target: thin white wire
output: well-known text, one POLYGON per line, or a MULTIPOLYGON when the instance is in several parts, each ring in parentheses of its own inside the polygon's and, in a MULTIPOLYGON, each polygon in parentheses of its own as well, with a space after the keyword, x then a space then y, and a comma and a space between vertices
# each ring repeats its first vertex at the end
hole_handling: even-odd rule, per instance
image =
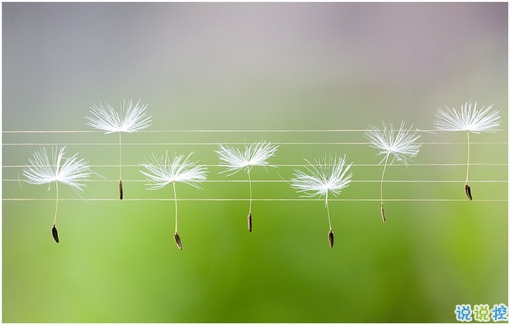
MULTIPOLYGON (((457 180, 385 180, 384 183, 458 183, 463 181, 457 180)), ((219 180, 210 179, 203 182, 206 183, 248 183, 248 180, 231 180, 227 179, 223 180, 219 180)), ((470 180, 470 183, 507 183, 509 180, 470 180)), ((259 180, 251 180, 252 183, 289 183, 285 180, 259 180)), ((109 183, 114 182, 118 183, 118 180, 112 180, 84 180, 81 182, 96 183, 109 183)), ((382 180, 378 179, 368 180, 351 180, 350 184, 351 183, 378 183, 382 180)), ((144 182, 146 184, 147 180, 134 179, 136 180, 126 180, 126 182, 137 183, 144 182)), ((8 182, 19 182, 19 179, 6 178, 1 181, 8 182)))
MULTIPOLYGON (((268 129, 260 130, 234 130, 230 129, 212 130, 199 129, 195 130, 140 130, 139 133, 147 133, 151 134, 164 133, 179 133, 183 134, 202 133, 231 133, 229 134, 241 133, 245 134, 250 133, 345 133, 351 132, 352 133, 369 131, 369 129, 329 129, 325 130, 313 129, 300 129, 296 130, 286 129, 280 129, 272 130, 268 129)), ((228 142, 216 141, 214 142, 146 142, 142 143, 136 142, 126 142, 122 145, 131 146, 216 146, 220 143, 231 145, 244 145, 246 142, 228 142)), ((118 146, 117 142, 112 140, 111 142, 28 142, 15 143, 3 142, 3 146, 61 146, 65 145, 84 146, 118 146)), ((66 134, 95 133, 99 134, 105 132, 98 130, 16 130, 5 131, 4 129, 3 134, 66 134)), ((349 142, 333 141, 313 142, 294 141, 290 142, 272 142, 276 145, 369 145, 369 142, 349 142)), ((468 142, 443 142, 432 141, 428 142, 421 142, 422 145, 466 145, 468 142)), ((506 144, 509 142, 503 141, 493 141, 491 142, 472 142, 471 145, 484 144, 506 144)), ((424 130, 416 129, 419 132, 432 134, 446 132, 441 130, 429 129, 424 130)), ((496 131, 508 131, 505 129, 497 129, 496 131)))
MULTIPOLYGON (((468 163, 413 163, 410 165, 394 163, 390 166, 395 167, 411 167, 409 166, 418 167, 451 167, 466 166, 468 163)), ((508 166, 508 163, 470 163, 470 166, 508 166)), ((95 168, 119 168, 119 164, 93 164, 88 167, 95 168)), ((304 167, 310 165, 300 164, 272 164, 271 167, 291 167, 295 168, 304 167)), ((353 163, 351 167, 380 167, 381 165, 376 163, 368 164, 357 164, 353 163)), ((122 168, 141 168, 141 165, 126 164, 122 164, 122 168)), ((4 165, 1 167, 8 168, 25 168, 27 165, 4 165)), ((202 164, 206 167, 220 168, 225 167, 217 164, 202 164)), ((55 167, 55 165, 48 165, 52 167, 55 167)))
MULTIPOLYGON (((476 201, 466 201, 466 199, 447 199, 431 198, 427 199, 421 198, 405 198, 391 199, 385 198, 385 202, 468 202, 472 204, 476 201)), ((310 198, 253 198, 252 201, 267 202, 317 202, 324 202, 324 199, 310 198)), ((215 201, 224 202, 229 201, 248 202, 250 199, 222 198, 182 198, 177 201, 187 201, 192 202, 196 201, 211 202, 215 201)), ((370 199, 368 198, 358 198, 332 199, 328 198, 328 201, 335 202, 380 202, 379 198, 370 199)), ((86 198, 82 199, 76 198, 59 198, 59 201, 114 201, 118 202, 119 198, 86 198)), ((2 201, 55 201, 55 198, 3 198, 2 201)), ((125 198, 121 201, 173 201, 173 198, 125 198)), ((479 199, 475 202, 508 202, 508 199, 479 199)))
MULTIPOLYGON (((215 130, 198 129, 194 130, 141 130, 136 133, 330 133, 353 132, 365 132, 370 129, 345 129, 341 130, 327 129, 322 130, 318 129, 308 129, 310 130, 303 129, 299 130, 283 129, 279 129, 270 130, 272 129, 250 130, 233 130, 221 129, 215 130)), ((5 130, 1 133, 8 134, 62 134, 85 133, 104 133, 104 131, 96 130, 5 130)), ((433 133, 438 132, 438 130, 418 130, 418 132, 433 133)))
MULTIPOLYGON (((244 145, 247 143, 241 142, 154 142, 134 143, 124 142, 122 146, 218 146, 219 143, 229 145, 244 145)), ((96 142, 92 143, 68 142, 42 142, 38 143, 34 142, 27 142, 25 143, 3 143, 3 146, 118 146, 118 142, 96 142)), ((328 145, 364 145, 368 146, 369 142, 271 142, 275 145, 328 145)), ((508 141, 471 141, 470 145, 499 145, 508 144, 508 141)), ((418 142, 422 145, 467 145, 467 142, 418 142)))
MULTIPOLYGON (((365 132, 371 129, 273 129, 245 130, 223 129, 196 129, 194 130, 141 130, 136 133, 330 133, 353 132, 365 132)), ((34 133, 38 134, 51 133, 57 134, 68 133, 104 133, 104 131, 96 130, 3 130, 2 133, 7 134, 29 134, 34 133)), ((430 133, 437 133, 448 132, 448 131, 433 129, 416 129, 417 132, 430 133)), ((506 129, 492 129, 496 132, 507 131, 506 129)))

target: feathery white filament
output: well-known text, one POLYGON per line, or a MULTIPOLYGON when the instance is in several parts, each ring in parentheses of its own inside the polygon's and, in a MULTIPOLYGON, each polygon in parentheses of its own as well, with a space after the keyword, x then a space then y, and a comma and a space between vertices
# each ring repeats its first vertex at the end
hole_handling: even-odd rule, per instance
POLYGON ((314 165, 305 159, 309 166, 305 167, 307 171, 295 170, 295 176, 291 181, 291 186, 297 190, 297 192, 305 193, 307 197, 320 196, 318 197, 326 196, 325 202, 327 206, 329 192, 335 195, 340 194, 341 190, 348 186, 351 180, 352 173, 348 174, 347 173, 353 163, 346 165, 345 156, 342 158, 338 158, 330 157, 329 160, 325 157, 315 161, 314 165))
POLYGON ((172 182, 182 182, 190 185, 196 188, 201 188, 197 183, 204 182, 206 179, 206 169, 205 167, 194 162, 190 162, 189 159, 192 154, 191 152, 186 158, 184 155, 174 155, 173 159, 170 158, 168 151, 166 151, 164 155, 159 157, 153 154, 141 165, 147 169, 147 171, 139 171, 143 173, 151 183, 146 184, 148 190, 156 190, 161 188, 172 182))
POLYGON ((92 116, 87 116, 88 124, 89 125, 97 129, 104 130, 106 134, 111 133, 120 132, 133 133, 151 126, 151 116, 147 116, 147 104, 143 105, 140 105, 141 98, 135 104, 131 98, 127 103, 125 99, 121 104, 120 113, 116 111, 112 106, 107 103, 99 102, 99 105, 93 104, 90 112, 92 116))
POLYGON ((383 159, 378 163, 381 164, 388 160, 389 156, 393 156, 390 162, 390 166, 395 161, 399 161, 407 165, 410 159, 416 156, 419 152, 421 145, 414 142, 421 136, 418 135, 416 130, 412 132, 412 125, 409 129, 405 129, 405 122, 401 122, 400 130, 394 130, 390 121, 388 127, 383 121, 383 129, 381 130, 374 126, 370 126, 370 129, 365 133, 365 137, 369 140, 371 146, 380 150, 378 155, 384 155, 383 159))
POLYGON ((40 185, 41 184, 49 184, 53 182, 60 182, 81 191, 83 186, 86 186, 82 182, 90 176, 90 170, 88 164, 82 159, 77 158, 77 153, 70 157, 65 158, 65 146, 59 149, 55 147, 52 150, 51 162, 45 147, 33 153, 33 157, 29 159, 29 164, 23 170, 23 175, 27 178, 26 182, 32 184, 40 185))
POLYGON ((269 142, 256 142, 247 147, 246 145, 244 152, 236 148, 220 144, 219 150, 216 150, 220 160, 220 166, 224 167, 227 169, 221 172, 231 172, 228 176, 232 175, 244 168, 247 168, 248 172, 254 166, 269 166, 267 159, 273 156, 278 148, 278 146, 273 145, 269 142))
POLYGON ((458 111, 453 108, 446 107, 445 109, 438 109, 436 112, 436 117, 434 121, 434 125, 435 129, 443 131, 468 131, 476 133, 485 132, 492 132, 492 130, 500 125, 500 114, 498 110, 491 111, 492 105, 491 105, 486 108, 483 107, 477 110, 477 101, 473 105, 471 101, 469 101, 462 105, 460 111, 458 111))

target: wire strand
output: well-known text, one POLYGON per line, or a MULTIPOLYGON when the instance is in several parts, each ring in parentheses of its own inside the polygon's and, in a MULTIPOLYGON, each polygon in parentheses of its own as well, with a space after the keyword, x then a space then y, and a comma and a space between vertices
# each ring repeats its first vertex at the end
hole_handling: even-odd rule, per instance
MULTIPOLYGON (((468 163, 421 163, 401 164, 395 163, 390 165, 393 167, 436 167, 449 167, 466 166, 468 163)), ((485 163, 470 163, 470 166, 508 166, 508 163, 485 163)), ((99 168, 119 168, 119 164, 92 164, 88 167, 99 168)), ((271 167, 304 167, 309 166, 308 164, 272 164, 271 167)), ((353 163, 351 167, 378 167, 382 165, 375 163, 367 164, 353 163)), ((3 165, 2 168, 25 168, 27 165, 3 165)), ((201 164, 205 167, 224 168, 224 166, 217 164, 201 164)), ((142 166, 138 164, 135 165, 131 164, 123 164, 122 167, 133 168, 139 168, 142 166)), ((326 164, 326 166, 332 166, 332 164, 326 164)), ((55 165, 49 165, 47 166, 55 167, 55 165)))
MULTIPOLYGON (((124 142, 123 146, 217 146, 220 144, 235 146, 233 145, 244 145, 247 143, 241 142, 146 142, 140 143, 138 142, 134 143, 124 142)), ((117 146, 120 144, 113 142, 96 142, 88 143, 84 142, 82 143, 78 142, 74 143, 70 142, 57 142, 45 143, 27 142, 25 143, 3 143, 3 146, 117 146)), ((361 145, 368 146, 371 144, 367 142, 272 142, 272 144, 281 146, 296 145, 308 145, 312 146, 319 145, 361 145)), ((426 145, 466 145, 468 142, 417 142, 417 144, 426 145)), ((472 140, 471 145, 507 145, 508 141, 483 141, 473 142, 472 140)))
MULTIPOLYGON (((508 203, 508 199, 478 199, 475 201, 469 201, 466 199, 456 199, 444 198, 446 199, 432 198, 385 198, 385 202, 468 202, 472 204, 476 202, 504 202, 508 203)), ((312 198, 253 198, 252 201, 265 202, 320 202, 324 203, 324 199, 312 198)), ((228 201, 237 202, 246 202, 250 199, 222 198, 179 198, 178 202, 192 202, 196 201, 209 202, 224 202, 228 201)), ((334 199, 328 198, 328 202, 380 202, 380 198, 354 198, 334 199)), ((81 201, 85 202, 90 201, 119 201, 118 199, 110 198, 87 198, 83 199, 77 198, 60 198, 59 201, 81 201)), ((55 201, 55 198, 3 198, 2 201, 55 201)), ((122 201, 165 201, 163 202, 173 201, 173 198, 126 198, 122 201)))
MULTIPOLYGON (((355 133, 366 132, 372 129, 260 129, 258 130, 254 129, 250 130, 218 129, 195 129, 193 130, 140 130, 136 133, 348 133, 350 132, 355 133)), ((99 130, 3 130, 2 133, 7 134, 51 134, 84 133, 95 133, 100 134, 106 132, 99 130)), ((431 134, 449 132, 451 131, 432 129, 415 129, 418 132, 429 133, 431 134)), ((506 132, 508 129, 493 129, 494 132, 506 132)))
MULTIPOLYGON (((455 183, 464 182, 464 180, 411 180, 407 179, 401 180, 386 180, 385 178, 384 183, 455 183)), ((249 180, 242 180, 226 179, 222 180, 218 179, 211 179, 203 181, 206 183, 249 183, 249 180)), ((259 179, 253 180, 252 178, 251 183, 288 183, 288 180, 263 180, 259 179)), ((470 180, 470 183, 508 183, 508 180, 470 180)), ((92 180, 88 179, 81 182, 88 183, 109 183, 118 182, 118 180, 109 179, 103 180, 92 180)), ((361 180, 351 180, 350 183, 380 183, 382 179, 371 179, 361 180)), ((128 183, 145 183, 148 181, 144 179, 134 179, 130 180, 124 180, 128 183)), ((2 179, 3 182, 19 182, 20 180, 11 178, 2 179)))

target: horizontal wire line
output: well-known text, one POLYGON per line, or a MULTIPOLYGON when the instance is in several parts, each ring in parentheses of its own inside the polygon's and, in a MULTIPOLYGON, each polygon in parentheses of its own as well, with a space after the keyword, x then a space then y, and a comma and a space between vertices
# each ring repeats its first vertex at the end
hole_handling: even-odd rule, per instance
MULTIPOLYGON (((477 202, 508 202, 508 199, 483 199, 470 201, 466 199, 426 199, 420 198, 398 199, 391 199, 385 198, 384 202, 470 202, 470 204, 477 202)), ((312 202, 317 201, 324 202, 324 199, 310 198, 261 198, 257 199, 253 198, 252 201, 281 202, 285 201, 290 202, 300 201, 298 202, 308 201, 312 202)), ((192 202, 197 201, 229 201, 248 202, 250 199, 222 198, 183 198, 176 201, 188 201, 192 202)), ((120 201, 119 199, 107 198, 59 198, 59 201, 120 201)), ((336 199, 328 198, 328 202, 380 202, 380 199, 376 198, 372 199, 336 199)), ((55 201, 55 198, 2 198, 2 201, 55 201)), ((174 198, 125 198, 121 201, 174 201, 174 198)))
MULTIPOLYGON (((298 129, 294 130, 290 129, 272 129, 250 130, 244 130, 222 129, 215 130, 199 129, 193 130, 141 130, 136 133, 329 133, 352 132, 366 132, 372 129, 298 129)), ((47 134, 78 133, 105 133, 104 131, 98 130, 3 130, 2 133, 7 134, 42 134, 49 133, 47 134)), ((413 129, 419 132, 430 133, 453 132, 451 131, 439 130, 435 129, 413 129)), ((494 129, 491 131, 495 132, 508 131, 505 129, 494 129)), ((395 131, 399 131, 401 129, 394 129, 395 131)), ((455 131, 459 133, 464 131, 455 131)), ((118 133, 117 131, 112 133, 118 133)))
MULTIPOLYGON (((388 180, 384 179, 384 183, 451 183, 466 182, 461 180, 388 180)), ((227 180, 207 180, 202 183, 249 183, 248 180, 227 180)), ((469 180, 469 183, 507 183, 509 180, 469 180)), ((252 179, 251 182, 254 183, 288 183, 291 181, 283 180, 256 180, 252 179)), ((113 179, 109 180, 84 180, 81 182, 88 183, 103 183, 118 182, 118 179, 114 180, 113 179)), ((380 183, 382 179, 375 179, 373 180, 351 180, 350 183, 380 183)), ((151 183, 147 180, 141 180, 139 179, 135 180, 123 179, 123 182, 128 183, 151 183)), ((13 179, 3 179, 2 182, 19 182, 25 180, 13 179)))
MULTIPOLYGON (((203 146, 218 146, 219 144, 228 145, 246 145, 246 143, 240 142, 174 142, 176 143, 164 142, 159 143, 157 142, 135 143, 123 142, 122 146, 203 146)), ((119 142, 112 142, 108 143, 104 142, 88 143, 74 143, 70 142, 62 143, 43 143, 27 142, 25 143, 21 142, 19 143, 3 143, 2 146, 119 146, 119 142)), ((371 146, 371 144, 367 142, 272 142, 273 145, 362 145, 371 146)), ((426 145, 467 145, 467 142, 417 142, 417 144, 426 145)), ((470 142, 471 145, 499 145, 508 144, 508 141, 490 141, 478 142, 470 142)))
MULTIPOLYGON (((441 167, 449 167, 466 166, 468 163, 413 163, 409 164, 393 164, 388 166, 397 167, 432 167, 436 166, 441 167)), ((114 164, 103 164, 99 165, 89 165, 89 167, 94 168, 139 168, 143 167, 142 165, 122 164, 124 165, 114 164)), ((308 167, 311 165, 305 164, 274 164, 265 167, 308 167)), ((469 166, 508 166, 508 163, 470 163, 469 166)), ((353 162, 352 167, 376 167, 383 166, 380 164, 354 164, 353 162)), ((4 165, 1 167, 8 168, 24 168, 28 165, 4 165)), ((211 164, 202 164, 202 166, 206 167, 221 168, 225 167, 221 165, 211 164)), ((43 166, 56 167, 56 165, 38 165, 43 166)), ((326 164, 326 166, 333 166, 333 164, 326 164)))

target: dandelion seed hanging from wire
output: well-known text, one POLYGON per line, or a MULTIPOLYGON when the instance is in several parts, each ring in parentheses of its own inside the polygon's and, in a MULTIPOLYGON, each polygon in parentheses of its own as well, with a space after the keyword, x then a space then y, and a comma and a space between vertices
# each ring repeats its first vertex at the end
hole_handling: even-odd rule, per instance
POLYGON ((200 189, 199 183, 206 181, 206 174, 207 172, 205 167, 189 160, 191 153, 186 157, 183 155, 174 155, 173 159, 170 158, 168 151, 166 151, 164 156, 157 157, 154 153, 141 165, 147 169, 147 171, 140 171, 151 182, 146 185, 148 190, 158 190, 171 183, 173 188, 175 209, 175 224, 174 239, 178 248, 182 251, 182 242, 178 233, 178 212, 176 188, 176 183, 181 182, 192 186, 196 188, 200 189))
POLYGON ((477 103, 476 101, 473 106, 472 101, 467 101, 465 105, 461 105, 460 112, 452 108, 446 107, 445 110, 439 109, 436 112, 434 123, 435 129, 442 131, 450 131, 454 132, 459 131, 466 131, 467 137, 467 158, 466 179, 464 187, 467 196, 469 200, 472 200, 471 188, 469 184, 470 147, 470 132, 476 133, 485 132, 493 132, 493 129, 500 125, 500 113, 496 110, 491 112, 492 104, 486 108, 482 107, 478 111, 476 107, 477 103))
POLYGON ((381 130, 371 125, 369 130, 365 132, 365 137, 370 141, 370 146, 380 150, 377 155, 384 155, 383 159, 379 163, 379 165, 384 163, 380 185, 380 192, 381 214, 383 222, 386 222, 386 217, 383 200, 383 182, 387 164, 391 165, 396 161, 402 162, 403 164, 407 165, 410 159, 416 156, 419 152, 421 145, 414 142, 421 136, 418 135, 416 130, 412 132, 412 126, 408 129, 405 128, 405 122, 401 122, 400 128, 395 131, 390 121, 388 127, 383 121, 383 129, 381 130), (393 158, 389 161, 390 156, 393 158))
POLYGON ((320 197, 325 196, 325 205, 327 212, 329 227, 328 238, 329 246, 333 248, 334 242, 334 236, 332 228, 331 220, 328 201, 329 193, 333 195, 339 195, 341 191, 349 185, 352 175, 347 173, 353 163, 346 165, 345 161, 345 156, 342 158, 331 157, 331 154, 328 161, 327 157, 315 161, 315 165, 305 159, 309 166, 305 167, 307 171, 295 170, 295 175, 291 182, 291 186, 296 189, 298 193, 302 192, 307 197, 319 196, 320 197))
POLYGON ((151 126, 151 116, 147 116, 147 104, 143 105, 140 105, 141 98, 134 104, 132 99, 128 101, 123 100, 120 109, 120 113, 114 110, 114 108, 107 103, 99 102, 99 105, 94 104, 90 107, 92 116, 87 116, 88 124, 94 128, 105 131, 105 134, 114 133, 119 133, 119 192, 120 200, 123 200, 124 194, 122 180, 122 133, 133 133, 151 126))
POLYGON ((244 152, 236 148, 220 144, 219 150, 216 150, 220 160, 220 166, 224 167, 227 169, 219 173, 230 173, 226 176, 230 176, 245 168, 247 173, 249 186, 249 210, 247 219, 248 223, 248 231, 252 232, 252 196, 251 169, 255 166, 263 166, 267 167, 271 165, 266 161, 274 155, 279 146, 273 145, 269 142, 261 141, 263 142, 257 142, 245 147, 244 152))
POLYGON ((52 151, 51 162, 48 153, 45 148, 35 151, 32 158, 29 158, 29 164, 23 169, 22 174, 28 179, 24 182, 37 185, 48 184, 48 192, 50 189, 51 183, 55 182, 56 196, 56 203, 54 219, 52 229, 52 235, 57 244, 59 241, 58 232, 56 226, 59 198, 59 189, 58 184, 61 183, 69 186, 75 190, 82 191, 82 187, 85 186, 82 182, 90 176, 90 169, 88 164, 82 159, 77 158, 77 153, 70 157, 65 157, 65 146, 59 149, 55 147, 52 151))

